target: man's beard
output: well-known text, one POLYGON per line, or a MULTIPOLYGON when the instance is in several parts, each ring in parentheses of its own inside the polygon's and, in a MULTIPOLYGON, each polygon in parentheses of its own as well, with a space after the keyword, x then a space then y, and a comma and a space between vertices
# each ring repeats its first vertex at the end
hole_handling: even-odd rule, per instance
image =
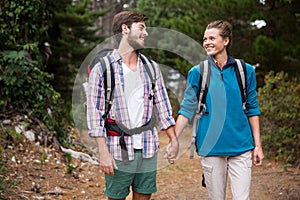
POLYGON ((128 44, 133 48, 134 48, 134 50, 138 51, 143 49, 144 47, 145 46, 139 43, 134 39, 133 38, 130 34, 129 37, 127 39, 128 44))

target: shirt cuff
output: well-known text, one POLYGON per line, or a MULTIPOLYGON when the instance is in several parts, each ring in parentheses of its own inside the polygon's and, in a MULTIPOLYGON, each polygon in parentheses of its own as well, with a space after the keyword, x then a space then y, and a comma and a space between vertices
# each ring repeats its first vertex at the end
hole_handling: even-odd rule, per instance
POLYGON ((174 126, 175 125, 175 121, 173 117, 167 117, 167 118, 160 120, 160 121, 159 125, 161 130, 164 130, 170 127, 170 126, 174 126))

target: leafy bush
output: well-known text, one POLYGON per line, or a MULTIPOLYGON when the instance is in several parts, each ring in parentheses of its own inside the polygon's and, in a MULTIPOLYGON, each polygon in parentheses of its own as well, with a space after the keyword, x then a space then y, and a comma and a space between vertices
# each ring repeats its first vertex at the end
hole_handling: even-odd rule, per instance
POLYGON ((42 71, 39 67, 39 63, 28 58, 28 52, 21 50, 19 51, 1 51, 2 58, 0 61, 0 69, 1 99, 3 99, 20 112, 29 114, 45 122, 50 130, 56 129, 56 126, 55 118, 59 111, 60 99, 60 94, 55 91, 49 83, 49 81, 53 77, 47 73, 42 71))
POLYGON ((289 79, 287 73, 281 72, 275 74, 272 70, 265 78, 265 83, 264 87, 260 88, 258 97, 262 114, 261 117, 261 122, 262 136, 265 153, 268 158, 274 158, 289 163, 298 165, 300 161, 298 159, 299 157, 300 125, 299 121, 300 117, 300 84, 297 78, 289 79))
POLYGON ((48 130, 55 131, 60 134, 64 134, 64 122, 68 119, 65 111, 62 106, 62 100, 59 93, 55 91, 50 83, 54 76, 45 71, 45 48, 42 44, 46 41, 48 41, 47 32, 54 10, 54 4, 43 0, 28 1, 24 0, 12 0, 10 1, 4 1, 0 2, 0 65, 0 105, 2 112, 9 110, 24 113, 36 121, 46 124, 48 130))
POLYGON ((8 199, 7 196, 7 195, 12 193, 12 189, 16 186, 16 182, 9 177, 8 174, 10 172, 7 167, 5 162, 2 159, 2 155, 0 158, 0 199, 4 199, 2 200, 8 199))

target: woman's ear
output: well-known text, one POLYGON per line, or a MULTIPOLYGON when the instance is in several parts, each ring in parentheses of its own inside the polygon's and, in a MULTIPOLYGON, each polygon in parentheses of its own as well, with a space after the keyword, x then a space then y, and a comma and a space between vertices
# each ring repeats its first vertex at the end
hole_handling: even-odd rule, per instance
POLYGON ((228 46, 228 45, 230 41, 229 37, 226 37, 224 40, 224 45, 225 47, 228 46))

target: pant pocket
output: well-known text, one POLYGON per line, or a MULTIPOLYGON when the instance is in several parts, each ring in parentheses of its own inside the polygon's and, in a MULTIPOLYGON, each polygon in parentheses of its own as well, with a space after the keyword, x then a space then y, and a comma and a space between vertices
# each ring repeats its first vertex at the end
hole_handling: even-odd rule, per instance
POLYGON ((205 165, 207 164, 202 164, 202 171, 205 173, 212 173, 213 169, 213 166, 205 165))
POLYGON ((209 182, 207 181, 210 181, 211 173, 212 175, 213 167, 211 166, 207 166, 209 165, 202 164, 202 179, 201 183, 202 187, 206 187, 209 182))
POLYGON ((203 157, 201 156, 200 158, 203 174, 204 172, 208 173, 212 173, 213 169, 213 164, 212 166, 209 159, 211 158, 203 157))
POLYGON ((242 155, 243 156, 245 157, 245 163, 247 168, 251 168, 253 163, 252 160, 252 152, 250 151, 247 152, 242 155))
POLYGON ((253 163, 252 160, 252 159, 246 161, 247 163, 247 167, 250 168, 251 168, 253 163))

